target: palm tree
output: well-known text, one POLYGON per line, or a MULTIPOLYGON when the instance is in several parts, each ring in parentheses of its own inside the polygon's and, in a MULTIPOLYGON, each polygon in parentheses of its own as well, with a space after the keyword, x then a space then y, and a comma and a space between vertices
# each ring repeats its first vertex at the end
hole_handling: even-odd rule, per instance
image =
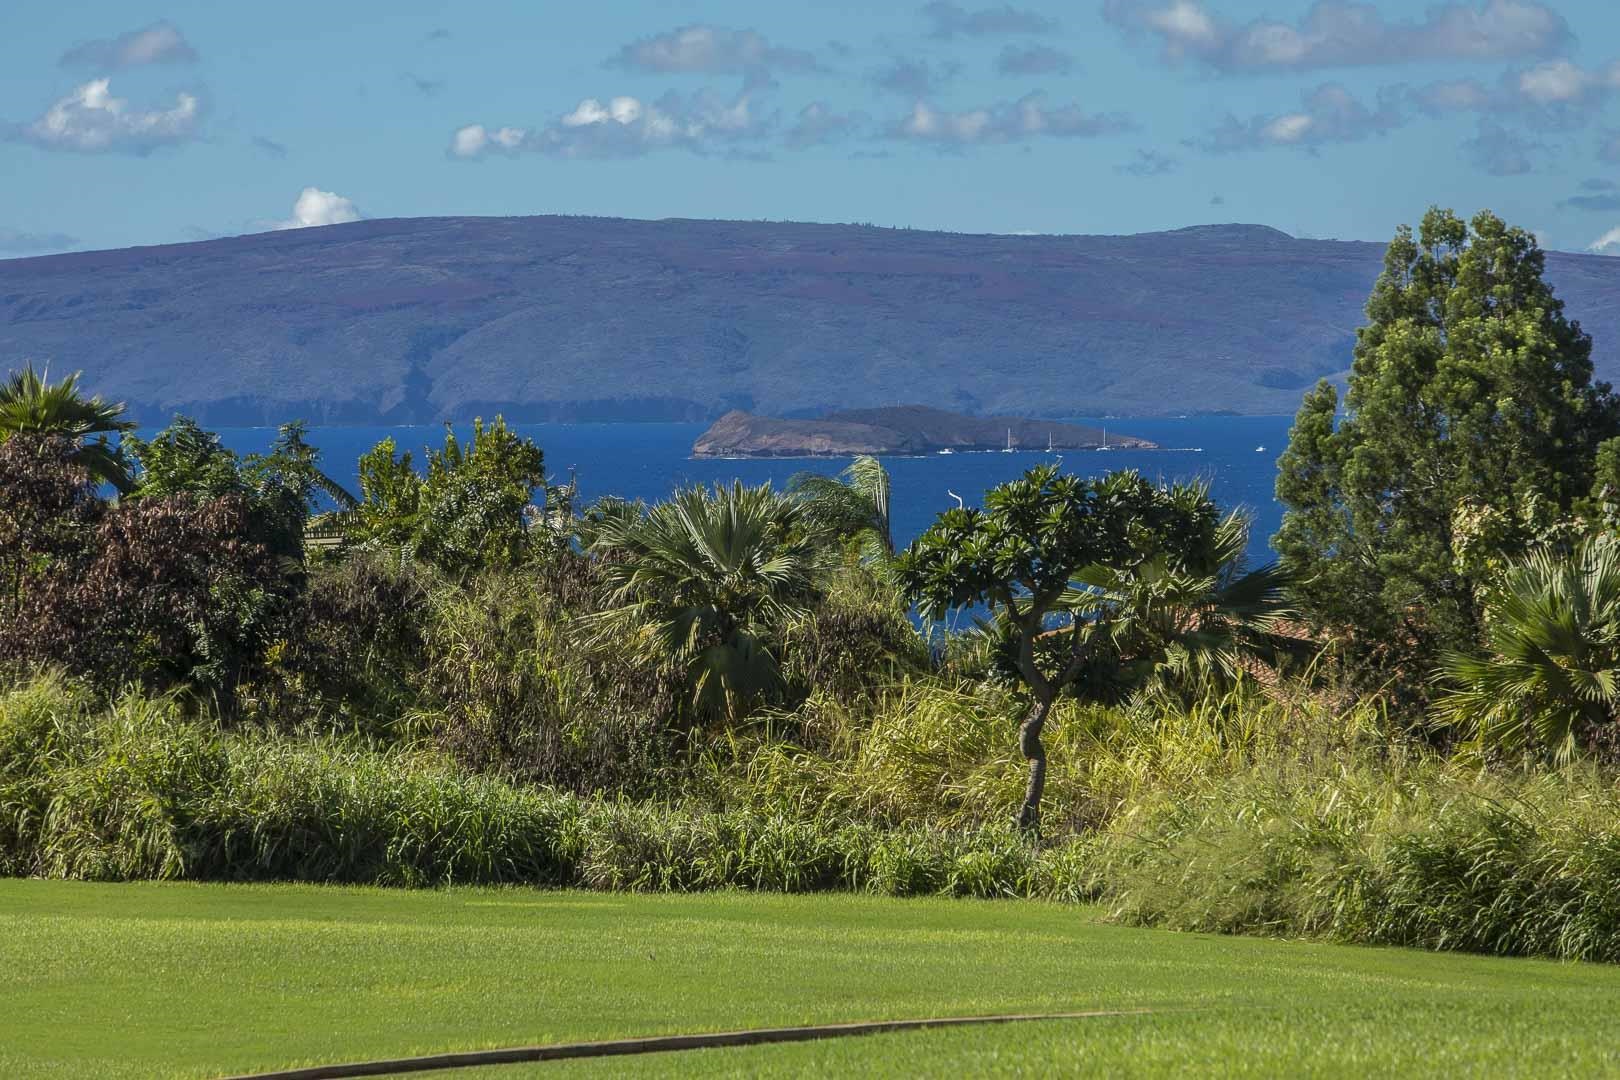
POLYGON ((1283 595, 1287 578, 1275 562, 1250 570, 1245 563, 1251 525, 1245 513, 1236 510, 1219 518, 1204 483, 1173 485, 1168 494, 1193 521, 1204 515, 1210 527, 1193 531, 1179 551, 1161 553, 1128 569, 1093 565, 1080 572, 1062 601, 1075 618, 1091 622, 1091 632, 1107 640, 1107 653, 1118 662, 1116 690, 1183 695, 1212 688, 1226 688, 1263 668, 1273 668, 1300 651, 1301 641, 1283 632, 1296 616, 1283 595))
POLYGON ((779 687, 780 673, 774 645, 778 629, 803 613, 815 597, 818 577, 817 537, 800 502, 773 492, 768 484, 750 489, 735 481, 731 486, 686 489, 642 514, 625 511, 604 516, 593 525, 588 549, 601 557, 618 607, 596 616, 608 640, 629 640, 655 657, 682 665, 688 673, 694 705, 700 713, 734 719, 779 687))
POLYGON ((20 434, 67 438, 81 444, 74 460, 96 481, 111 484, 121 492, 127 492, 131 485, 130 467, 119 446, 109 441, 106 436, 131 431, 135 425, 123 419, 125 404, 105 402, 100 396, 85 398, 79 389, 77 372, 52 385, 30 364, 0 385, 0 443, 20 434))
POLYGON ((893 557, 894 551, 890 515, 891 480, 887 471, 875 456, 856 456, 837 478, 809 472, 796 473, 788 482, 787 491, 805 504, 807 520, 832 535, 856 538, 869 556, 893 557))
POLYGON ((1497 589, 1484 600, 1489 656, 1449 653, 1442 661, 1442 675, 1453 684, 1435 703, 1435 719, 1471 738, 1476 747, 1511 754, 1544 753, 1562 765, 1574 757, 1582 741, 1620 715, 1620 541, 1606 536, 1585 539, 1566 557, 1541 549, 1508 568, 1497 589))

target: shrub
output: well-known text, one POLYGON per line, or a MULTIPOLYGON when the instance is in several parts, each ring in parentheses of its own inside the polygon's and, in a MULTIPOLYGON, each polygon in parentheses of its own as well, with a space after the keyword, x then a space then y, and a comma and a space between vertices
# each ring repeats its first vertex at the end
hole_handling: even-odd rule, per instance
POLYGON ((419 680, 426 699, 412 721, 465 767, 584 793, 597 790, 648 794, 677 747, 680 730, 680 676, 673 668, 597 644, 581 623, 589 611, 595 568, 566 553, 553 566, 536 568, 528 574, 486 578, 463 590, 445 590, 436 597, 425 630, 428 660, 419 680), (558 598, 571 595, 579 606, 570 611, 558 598))
POLYGON ((304 727, 386 734, 398 731, 398 722, 417 702, 414 682, 427 659, 425 630, 431 606, 432 577, 419 565, 387 552, 363 551, 337 562, 315 566, 289 618, 282 639, 273 647, 269 669, 261 679, 238 690, 237 703, 243 716, 283 728, 304 727))

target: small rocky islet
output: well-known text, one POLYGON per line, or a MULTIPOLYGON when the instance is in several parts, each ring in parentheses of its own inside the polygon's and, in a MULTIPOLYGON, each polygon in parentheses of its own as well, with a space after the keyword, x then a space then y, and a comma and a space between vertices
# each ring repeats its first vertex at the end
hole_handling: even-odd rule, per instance
POLYGON ((722 416, 693 442, 693 457, 844 457, 862 454, 893 455, 1004 450, 1010 447, 1016 450, 1158 449, 1157 445, 1145 439, 1090 426, 1039 419, 1004 416, 975 417, 919 405, 836 411, 815 419, 788 419, 760 416, 736 409, 722 416))

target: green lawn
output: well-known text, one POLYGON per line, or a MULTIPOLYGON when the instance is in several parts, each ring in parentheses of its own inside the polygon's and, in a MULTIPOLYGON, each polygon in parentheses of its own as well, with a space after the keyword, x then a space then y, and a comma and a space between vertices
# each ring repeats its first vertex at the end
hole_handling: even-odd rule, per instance
POLYGON ((0 1077, 208 1075, 306 1063, 589 1038, 913 1016, 1143 1007, 1174 1009, 1160 1014, 891 1035, 818 1043, 486 1069, 457 1074, 490 1078, 728 1073, 739 1075, 1032 1073, 1318 1075, 1619 1075, 1620 968, 1138 931, 1098 924, 1094 910, 1026 902, 904 901, 848 896, 693 895, 667 897, 481 890, 423 892, 284 886, 107 885, 0 880, 0 1077))

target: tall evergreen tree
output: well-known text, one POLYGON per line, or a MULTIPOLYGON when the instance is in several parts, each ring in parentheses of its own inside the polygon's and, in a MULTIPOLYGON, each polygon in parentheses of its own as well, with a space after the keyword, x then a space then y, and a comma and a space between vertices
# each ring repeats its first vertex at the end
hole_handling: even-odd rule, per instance
POLYGON ((1602 443, 1620 433, 1620 405, 1607 384, 1593 381, 1590 338, 1568 318, 1543 277, 1544 257, 1531 235, 1484 211, 1467 224, 1450 212, 1431 207, 1414 236, 1409 226, 1397 231, 1366 309, 1368 323, 1359 330, 1342 420, 1335 425, 1338 394, 1324 381, 1306 396, 1283 456, 1276 491, 1287 512, 1274 543, 1306 609, 1321 624, 1343 630, 1362 669, 1416 688, 1440 649, 1472 647, 1479 639, 1478 578, 1482 544, 1491 559, 1512 557, 1605 482, 1597 466, 1602 443))

